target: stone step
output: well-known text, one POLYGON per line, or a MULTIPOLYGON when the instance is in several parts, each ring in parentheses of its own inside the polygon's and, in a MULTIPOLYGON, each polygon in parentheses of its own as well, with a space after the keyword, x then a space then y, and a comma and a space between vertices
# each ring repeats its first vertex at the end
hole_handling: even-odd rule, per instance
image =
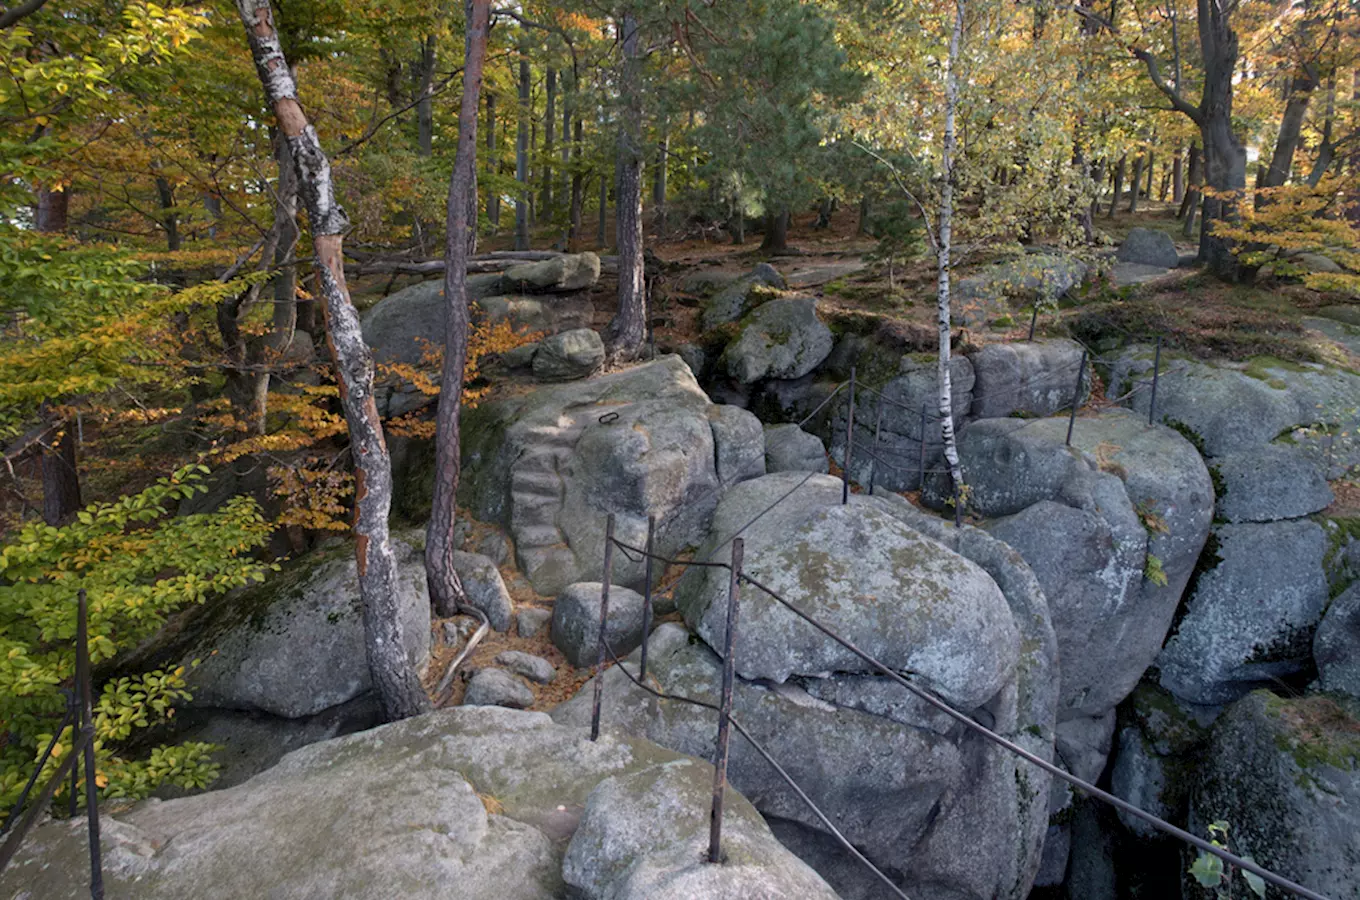
POLYGON ((562 496, 563 484, 556 471, 546 472, 535 469, 527 470, 517 467, 511 473, 511 489, 512 497, 517 503, 520 494, 527 498, 538 497, 558 499, 562 496))
POLYGON ((518 534, 524 529, 545 526, 556 528, 557 516, 562 506, 556 498, 537 498, 527 501, 518 495, 512 494, 511 528, 518 534))
POLYGON ((564 537, 560 529, 553 525, 528 525, 524 527, 514 527, 513 531, 517 548, 538 547, 547 547, 564 543, 564 537))

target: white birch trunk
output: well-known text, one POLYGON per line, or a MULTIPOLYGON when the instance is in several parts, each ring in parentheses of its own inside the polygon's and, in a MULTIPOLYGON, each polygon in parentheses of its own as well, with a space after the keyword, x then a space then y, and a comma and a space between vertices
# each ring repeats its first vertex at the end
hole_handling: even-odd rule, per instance
POLYGON ((937 319, 939 339, 938 366, 938 407, 941 418, 943 449, 954 487, 955 513, 956 522, 961 521, 964 492, 963 476, 956 443, 952 408, 950 284, 954 174, 953 168, 956 145, 955 113, 958 101, 958 82, 955 69, 959 53, 964 19, 964 0, 957 0, 957 9, 951 37, 945 88, 945 123, 942 156, 942 182, 938 220, 937 261, 937 319))

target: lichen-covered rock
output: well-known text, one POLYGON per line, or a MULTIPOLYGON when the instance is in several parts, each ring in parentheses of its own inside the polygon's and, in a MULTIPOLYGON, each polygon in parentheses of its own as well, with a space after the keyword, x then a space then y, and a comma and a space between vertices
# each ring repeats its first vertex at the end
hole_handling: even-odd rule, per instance
POLYGON ((1259 864, 1330 898, 1355 898, 1360 880, 1360 723, 1355 712, 1323 696, 1283 699, 1259 690, 1234 704, 1217 722, 1193 792, 1188 830, 1205 835, 1209 822, 1227 821, 1233 851, 1253 857, 1259 864))
POLYGON ((973 274, 955 281, 953 298, 955 313, 961 325, 975 325, 1010 313, 1013 305, 1037 302, 1054 303, 1086 277, 1087 265, 1075 257, 1049 253, 1045 254, 1028 254, 1015 259, 986 266, 973 274))
POLYGON ((534 694, 521 680, 511 673, 499 668, 487 668, 479 671, 470 679, 463 700, 463 706, 497 706, 515 709, 526 709, 534 704, 534 694))
MULTIPOLYGON (((186 677, 198 706, 260 711, 291 719, 309 716, 351 700, 371 690, 355 557, 347 543, 299 560, 263 584, 191 612, 178 632, 187 639, 157 651, 160 657, 200 663, 189 667, 186 677)), ((396 538, 392 541, 397 563, 397 601, 403 642, 412 665, 422 671, 429 658, 430 605, 420 541, 396 538)))
POLYGON ((730 797, 724 807, 722 838, 723 865, 708 865, 709 817, 714 776, 711 765, 691 759, 682 759, 605 780, 590 794, 581 821, 567 849, 563 865, 564 880, 582 896, 591 900, 764 900, 836 900, 837 896, 819 875, 780 844, 758 812, 740 795, 730 797))
POLYGON ((794 379, 810 374, 830 353, 834 342, 830 329, 817 317, 815 298, 796 296, 769 301, 756 308, 742 323, 740 334, 724 351, 722 361, 730 375, 742 384, 750 384, 765 378, 794 379))
POLYGON ((1319 683, 1323 690, 1345 694, 1360 700, 1360 583, 1355 583, 1330 603, 1318 627, 1313 643, 1313 656, 1318 669, 1319 683))
POLYGON ((1198 578, 1182 618, 1157 659, 1162 687, 1190 703, 1221 704, 1240 698, 1255 688, 1304 671, 1311 653, 1311 637, 1327 602, 1328 589, 1322 566, 1327 544, 1321 527, 1308 519, 1264 524, 1224 524, 1213 529, 1218 563, 1198 578))
POLYGON ((517 615, 517 633, 519 637, 526 638, 535 636, 550 623, 552 616, 552 610, 532 608, 520 609, 517 615))
POLYGON ((825 473, 830 470, 825 448, 819 438, 805 431, 796 424, 788 423, 764 427, 764 442, 765 468, 768 473, 787 471, 818 472, 825 473))
MULTIPOLYGON (((968 357, 975 377, 970 415, 977 418, 993 418, 1023 413, 1040 416, 1047 416, 1069 407, 1077 393, 1077 377, 1084 349, 1074 341, 1063 339, 1049 339, 1030 342, 999 343, 987 345, 968 357)), ((1089 371, 1082 384, 1082 400, 1089 392, 1089 371)))
POLYGON ((565 254, 544 260, 512 266, 501 275, 501 290, 515 290, 530 293, 565 292, 583 290, 594 285, 599 279, 601 264, 597 255, 589 251, 575 254, 565 254))
POLYGON ((485 298, 477 301, 473 310, 474 320, 482 320, 492 324, 505 323, 519 332, 539 332, 549 335, 565 331, 590 327, 594 309, 587 296, 533 297, 511 295, 485 298))
POLYGON ((552 664, 547 659, 521 651, 505 651, 496 656, 495 661, 497 665, 537 683, 546 684, 555 680, 556 672, 552 664))
POLYGON ((1179 254, 1170 235, 1163 231, 1138 227, 1130 230, 1116 253, 1118 261, 1159 267, 1169 269, 1177 267, 1179 260, 1179 254))
POLYGON ((1306 516, 1324 509, 1333 502, 1334 496, 1318 467, 1297 448, 1279 445, 1264 445, 1216 457, 1211 461, 1222 486, 1222 495, 1218 501, 1218 514, 1229 522, 1266 522, 1306 516))
MULTIPOLYGON (((1010 680, 1019 655, 1018 632, 1002 592, 982 569, 904 524, 871 497, 852 496, 849 505, 840 505, 841 482, 829 476, 814 476, 799 488, 799 473, 782 473, 738 484, 721 499, 697 558, 711 560, 728 551, 727 539, 765 509, 774 506, 745 530, 745 572, 896 670, 910 670, 949 701, 965 709, 979 706, 1010 680)), ((874 672, 873 668, 808 625, 760 590, 747 590, 741 601, 740 634, 735 650, 737 672, 746 678, 784 681, 793 674, 874 672)), ((685 573, 676 600, 688 623, 714 648, 724 647, 728 579, 724 569, 694 568, 685 573)))
POLYGON ((765 459, 765 442, 762 424, 756 416, 744 409, 726 404, 717 404, 710 408, 709 415, 715 448, 715 465, 720 484, 725 488, 745 480, 766 474, 765 459))
MULTIPOLYGON (((428 345, 443 346, 445 340, 446 314, 442 278, 416 284, 398 291, 383 299, 364 313, 361 321, 364 340, 372 348, 376 361, 414 365, 420 364, 428 345)), ((501 274, 495 273, 468 276, 468 298, 475 301, 495 294, 500 290, 501 274)))
MULTIPOLYGON (((609 802, 591 804, 591 793, 608 778, 646 772, 665 785, 666 766, 684 758, 646 741, 608 732, 593 743, 585 731, 554 725, 546 715, 490 707, 456 707, 307 747, 286 756, 277 766, 237 787, 170 801, 149 800, 122 812, 101 814, 107 896, 170 900, 201 896, 287 900, 346 897, 385 900, 558 900, 569 890, 562 876, 562 856, 588 807, 608 816, 609 802)), ((32 832, 0 879, 0 896, 67 900, 89 896, 89 864, 83 819, 49 822, 32 832)), ((732 841, 731 848, 750 852, 743 873, 761 883, 798 885, 798 898, 834 896, 797 868, 742 812, 750 806, 729 794, 735 827, 745 842, 732 841)), ((687 884, 697 860, 674 858, 672 846, 634 849, 635 871, 650 873, 656 884, 687 884)), ((747 896, 699 893, 624 894, 633 897, 747 896)), ((707 800, 694 810, 676 808, 685 818, 708 817, 707 800)), ((667 790, 663 795, 679 803, 689 795, 667 790)))
POLYGON ((454 569, 458 574, 466 593, 469 604, 485 613, 493 630, 507 632, 512 624, 513 604, 496 563, 484 555, 454 550, 454 569))
MULTIPOLYGON (((614 512, 618 539, 638 548, 645 543, 648 515, 657 516, 657 552, 667 556, 698 543, 717 500, 719 484, 711 403, 680 358, 668 355, 651 362, 580 382, 545 387, 489 401, 464 415, 462 500, 484 521, 506 525, 513 539, 519 566, 540 594, 553 595, 573 582, 602 579, 606 517, 614 512)), ((616 552, 613 582, 640 588, 644 566, 616 552)))
POLYGON ((590 328, 579 328, 553 335, 541 341, 532 361, 532 370, 535 377, 543 381, 569 381, 587 377, 600 369, 604 361, 605 351, 602 337, 590 328))
POLYGON ((702 327, 706 330, 740 319, 753 299, 757 286, 782 290, 787 286, 783 278, 769 263, 760 263, 748 274, 727 283, 705 302, 702 315, 702 327))
MULTIPOLYGON (((578 668, 597 664, 603 584, 596 582, 583 582, 568 586, 558 597, 554 605, 552 623, 552 639, 555 646, 578 668)), ((610 648, 621 658, 641 644, 643 638, 644 598, 633 590, 611 584, 605 636, 610 648)))

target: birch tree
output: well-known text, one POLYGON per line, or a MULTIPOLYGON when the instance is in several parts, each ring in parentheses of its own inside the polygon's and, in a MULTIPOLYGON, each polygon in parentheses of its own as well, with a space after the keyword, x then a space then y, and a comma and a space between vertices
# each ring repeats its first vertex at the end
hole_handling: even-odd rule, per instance
POLYGON ((366 652, 372 680, 385 717, 391 721, 427 711, 430 703, 406 654, 397 604, 396 562, 389 539, 388 518, 392 496, 391 464, 373 393, 374 364, 348 291, 343 262, 343 236, 350 222, 336 200, 329 161, 298 99, 297 85, 283 52, 269 0, 235 0, 266 99, 289 146, 297 177, 298 195, 306 210, 313 243, 316 280, 324 299, 328 342, 348 429, 356 475, 354 534, 357 569, 362 600, 366 652))

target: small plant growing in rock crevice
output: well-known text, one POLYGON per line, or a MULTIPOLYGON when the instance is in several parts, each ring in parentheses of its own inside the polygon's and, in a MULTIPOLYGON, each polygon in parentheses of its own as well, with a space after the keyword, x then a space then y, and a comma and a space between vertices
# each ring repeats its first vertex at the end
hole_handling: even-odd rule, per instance
MULTIPOLYGON (((1230 900, 1233 896, 1233 872, 1238 872, 1254 895, 1261 898, 1266 896, 1265 882, 1259 875, 1224 863, 1221 858, 1202 849, 1195 861, 1188 870, 1199 885, 1206 889, 1215 900, 1230 900)), ((1218 820, 1209 825, 1209 840, 1216 847, 1227 850, 1229 825, 1226 821, 1218 820)), ((1255 863, 1251 856, 1242 856, 1245 861, 1255 863)))

